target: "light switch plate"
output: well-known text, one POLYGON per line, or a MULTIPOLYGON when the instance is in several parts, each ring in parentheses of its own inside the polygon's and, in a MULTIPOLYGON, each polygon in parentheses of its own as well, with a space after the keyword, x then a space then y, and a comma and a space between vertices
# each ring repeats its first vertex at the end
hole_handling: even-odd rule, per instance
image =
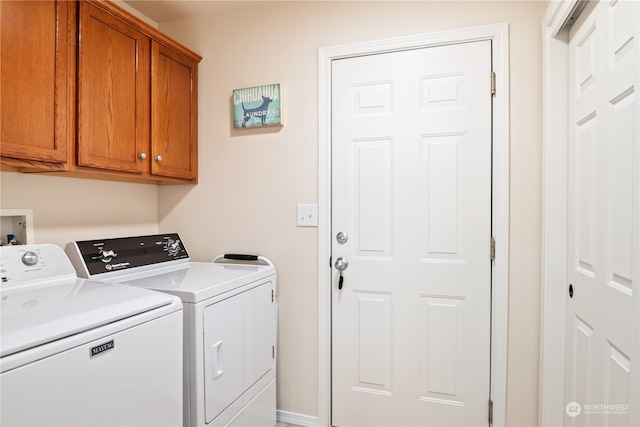
POLYGON ((317 204, 297 204, 297 227, 318 227, 317 208, 317 204))

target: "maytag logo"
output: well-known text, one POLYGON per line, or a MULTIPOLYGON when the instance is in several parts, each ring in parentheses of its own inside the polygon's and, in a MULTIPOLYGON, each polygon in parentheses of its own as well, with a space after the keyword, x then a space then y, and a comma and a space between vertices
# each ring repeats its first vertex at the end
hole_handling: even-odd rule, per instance
POLYGON ((114 348, 114 340, 110 341, 102 344, 91 348, 90 353, 90 357, 92 357, 97 355, 101 353, 114 348))

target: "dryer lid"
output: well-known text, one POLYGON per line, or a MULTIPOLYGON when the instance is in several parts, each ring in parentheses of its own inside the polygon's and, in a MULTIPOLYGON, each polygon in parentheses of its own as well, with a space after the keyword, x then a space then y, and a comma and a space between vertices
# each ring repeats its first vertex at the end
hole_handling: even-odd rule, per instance
POLYGON ((275 271, 274 266, 224 264, 197 262, 191 262, 184 266, 167 269, 158 269, 153 272, 136 273, 112 278, 113 282, 132 286, 146 288, 160 291, 178 296, 185 303, 198 303, 224 294, 246 286, 256 285, 263 282, 267 279, 275 281, 275 271))
MULTIPOLYGON (((73 278, 32 287, 5 289, 1 291, 0 356, 2 357, 86 331, 149 311, 173 305, 172 311, 180 310, 181 306, 178 299, 173 296, 144 289, 73 278)), ((165 310, 159 310, 158 316, 165 314, 165 310)))

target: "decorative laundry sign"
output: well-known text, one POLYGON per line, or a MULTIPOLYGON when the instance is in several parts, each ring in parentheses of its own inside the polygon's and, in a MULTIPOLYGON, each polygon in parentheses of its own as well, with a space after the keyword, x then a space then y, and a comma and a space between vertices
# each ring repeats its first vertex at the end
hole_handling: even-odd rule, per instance
POLYGON ((233 114, 234 128, 252 128, 279 125, 282 125, 281 96, 281 89, 280 84, 271 84, 269 85, 259 86, 233 90, 233 114))

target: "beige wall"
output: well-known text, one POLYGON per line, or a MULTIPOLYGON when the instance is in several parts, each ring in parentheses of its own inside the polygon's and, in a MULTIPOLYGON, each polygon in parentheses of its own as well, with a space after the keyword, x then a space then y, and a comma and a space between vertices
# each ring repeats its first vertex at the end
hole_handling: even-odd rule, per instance
POLYGON ((89 239, 158 233, 158 189, 156 185, 113 182, 10 172, 1 172, 0 177, 0 208, 5 209, 33 209, 34 243, 53 243, 62 247, 71 241, 89 239))
POLYGON ((460 2, 414 1, 336 2, 272 2, 208 16, 201 16, 159 25, 161 29, 205 57, 199 67, 199 145, 200 177, 198 186, 156 186, 9 173, 1 173, 1 208, 33 208, 36 241, 61 244, 78 239, 172 231, 180 232, 195 260, 208 260, 218 253, 236 251, 256 252, 271 257, 277 266, 279 281, 279 318, 278 409, 313 416, 317 415, 317 229, 295 227, 295 204, 317 202, 317 103, 317 48, 361 41, 505 22, 510 23, 511 121, 511 190, 508 391, 507 425, 537 425, 540 267, 541 145, 541 20, 545 3, 536 1, 460 2), (282 83, 285 127, 234 132, 231 125, 230 100, 232 89, 270 83, 282 83))
POLYGON ((278 268, 280 321, 279 336, 278 409, 315 416, 317 412, 317 229, 295 227, 295 204, 317 202, 317 133, 318 129, 317 60, 318 48, 361 41, 503 22, 510 23, 511 117, 511 217, 509 355, 507 420, 509 425, 535 425, 537 421, 541 165, 541 22, 543 2, 446 2, 424 1, 402 2, 274 2, 273 3, 161 24, 160 28, 204 56, 199 69, 200 184, 196 187, 160 187, 160 230, 179 230, 195 258, 205 260, 222 251, 254 251, 272 258, 278 268), (230 98, 233 89, 271 83, 282 83, 285 127, 278 129, 234 131, 231 125, 230 98))

